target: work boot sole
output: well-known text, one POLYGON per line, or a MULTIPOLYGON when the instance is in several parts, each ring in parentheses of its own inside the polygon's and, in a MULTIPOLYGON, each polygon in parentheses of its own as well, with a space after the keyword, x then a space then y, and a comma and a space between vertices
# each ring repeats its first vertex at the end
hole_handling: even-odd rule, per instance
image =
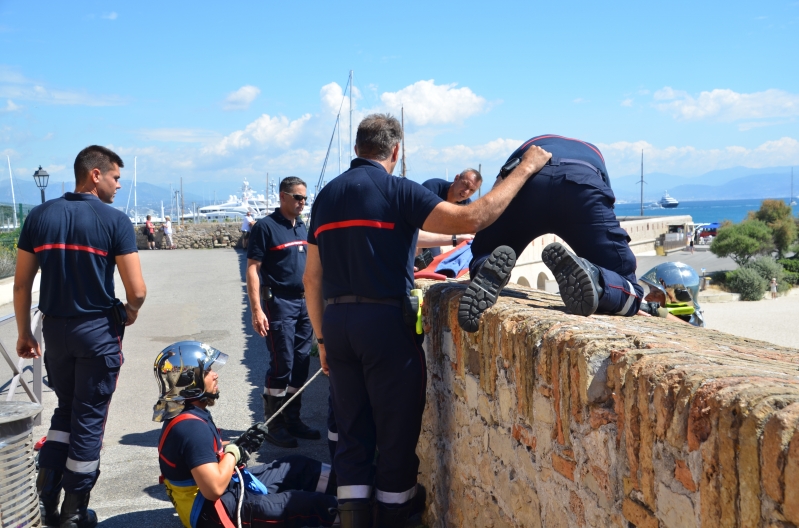
POLYGON ((598 292, 592 278, 590 271, 584 264, 581 259, 569 251, 561 243, 554 242, 545 247, 542 253, 542 259, 544 263, 552 272, 558 284, 561 297, 568 312, 579 315, 588 316, 596 312, 599 300, 598 292))
POLYGON ((461 298, 458 313, 458 323, 464 331, 472 333, 478 330, 481 316, 483 312, 495 304, 499 294, 505 285, 516 262, 516 254, 509 246, 499 246, 488 257, 477 272, 461 298))

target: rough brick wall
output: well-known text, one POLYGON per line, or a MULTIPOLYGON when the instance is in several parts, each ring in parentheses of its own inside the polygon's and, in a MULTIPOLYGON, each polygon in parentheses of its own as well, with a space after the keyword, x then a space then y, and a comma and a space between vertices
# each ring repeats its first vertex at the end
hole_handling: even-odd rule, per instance
POLYGON ((514 286, 507 289, 496 306, 484 313, 480 331, 468 335, 457 326, 457 307, 464 285, 420 281, 425 294, 426 349, 429 372, 428 399, 418 451, 421 461, 420 480, 428 489, 429 497, 425 520, 431 527, 450 526, 502 527, 507 526, 542 527, 628 526, 647 527, 784 527, 799 523, 799 351, 655 318, 597 316, 586 318, 566 314, 558 296, 514 286))

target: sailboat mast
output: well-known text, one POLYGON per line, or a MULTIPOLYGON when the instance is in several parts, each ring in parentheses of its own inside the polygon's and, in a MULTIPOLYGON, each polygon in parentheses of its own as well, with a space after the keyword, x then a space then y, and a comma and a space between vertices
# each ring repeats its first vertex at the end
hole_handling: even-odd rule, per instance
POLYGON ((643 164, 643 150, 642 148, 641 159, 641 178, 640 183, 641 187, 640 198, 640 216, 644 216, 644 204, 643 206, 644 201, 643 196, 644 187, 643 164))
POLYGON ((404 105, 401 109, 401 117, 402 139, 402 168, 401 177, 406 178, 406 166, 405 147, 405 143, 404 120, 404 105))
POLYGON ((349 83, 350 91, 349 95, 350 99, 349 118, 349 155, 350 163, 352 160, 353 149, 352 136, 352 115, 353 111, 352 96, 353 91, 354 71, 350 69, 350 78, 349 83))
POLYGON ((137 196, 137 158, 135 155, 134 160, 134 212, 135 224, 138 225, 138 219, 137 196))
POLYGON ((13 180, 12 172, 10 162, 10 157, 7 155, 9 174, 11 189, 13 209, 13 217, 14 227, 17 228, 17 217, 15 197, 14 191, 13 180))

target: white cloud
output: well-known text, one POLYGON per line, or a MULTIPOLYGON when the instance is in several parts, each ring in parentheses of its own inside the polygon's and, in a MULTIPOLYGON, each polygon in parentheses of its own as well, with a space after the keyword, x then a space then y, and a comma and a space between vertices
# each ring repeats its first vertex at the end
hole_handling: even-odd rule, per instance
MULTIPOLYGON (((346 98, 344 95, 343 88, 335 82, 331 82, 320 89, 320 95, 323 112, 333 116, 337 116, 340 108, 342 116, 348 115, 350 106, 349 97, 349 91, 346 98)), ((362 97, 360 90, 355 86, 352 91, 353 101, 353 110, 357 109, 357 103, 362 97)))
POLYGON ((396 92, 384 92, 380 97, 383 104, 390 111, 398 115, 404 105, 406 121, 419 126, 458 123, 471 116, 482 112, 487 108, 488 104, 484 98, 477 95, 468 87, 456 88, 457 83, 438 85, 432 79, 419 81, 396 92))
POLYGON ((632 107, 633 105, 633 99, 631 98, 626 98, 621 102, 621 106, 626 107, 632 107))
POLYGON ((101 18, 109 20, 115 20, 118 18, 118 14, 115 12, 112 12, 101 15, 101 18))
POLYGON ((6 105, 4 108, 0 108, 0 112, 11 112, 18 111, 22 108, 20 106, 15 104, 14 102, 9 99, 6 101, 6 105))
POLYGON ((35 102, 45 104, 64 105, 99 106, 112 106, 125 104, 125 100, 119 96, 95 95, 89 94, 83 91, 76 91, 54 90, 46 87, 41 83, 29 79, 17 72, 0 65, 0 98, 4 98, 35 102))
POLYGON ((676 174, 696 175, 712 170, 743 166, 755 168, 783 165, 799 164, 799 141, 790 137, 784 137, 779 139, 766 142, 756 147, 729 146, 715 149, 701 149, 691 146, 677 146, 657 147, 645 141, 619 142, 597 145, 605 157, 609 173, 615 176, 634 174, 640 169, 640 151, 644 151, 646 172, 662 172, 676 174))
POLYGON ((573 100, 574 105, 575 104, 579 104, 588 103, 589 101, 582 98, 577 98, 573 100))
POLYGON ((714 120, 724 122, 730 122, 746 119, 759 119, 782 118, 799 115, 799 95, 776 89, 752 93, 740 93, 727 89, 717 89, 701 92, 696 98, 685 91, 665 87, 653 93, 654 105, 658 110, 669 113, 676 119, 685 121, 704 120, 714 120))
POLYGON ((226 110, 244 110, 248 109, 250 104, 260 95, 261 91, 258 87, 250 85, 246 85, 231 93, 226 98, 223 107, 226 110))
POLYGON ((233 152, 254 146, 264 149, 288 149, 292 147, 297 139, 303 131, 304 125, 312 118, 311 114, 306 114, 295 120, 290 120, 284 116, 278 116, 272 117, 267 114, 264 114, 248 125, 244 130, 234 131, 215 144, 203 148, 203 153, 225 156, 233 152))

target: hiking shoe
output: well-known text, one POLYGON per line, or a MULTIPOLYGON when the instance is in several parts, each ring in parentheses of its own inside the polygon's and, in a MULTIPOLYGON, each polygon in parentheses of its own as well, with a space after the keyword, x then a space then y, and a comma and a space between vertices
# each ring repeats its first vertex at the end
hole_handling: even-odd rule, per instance
POLYGON ((481 265, 461 299, 458 312, 458 323, 464 331, 472 333, 477 331, 482 313, 496 303, 497 297, 508 281, 516 260, 516 253, 509 246, 498 246, 481 265))
POLYGON ((600 274, 598 268, 586 260, 577 256, 568 250, 562 244, 555 242, 545 247, 542 253, 542 259, 544 263, 553 273, 558 284, 561 297, 569 313, 588 316, 596 312, 599 301, 603 293, 603 289, 600 285, 600 274))

